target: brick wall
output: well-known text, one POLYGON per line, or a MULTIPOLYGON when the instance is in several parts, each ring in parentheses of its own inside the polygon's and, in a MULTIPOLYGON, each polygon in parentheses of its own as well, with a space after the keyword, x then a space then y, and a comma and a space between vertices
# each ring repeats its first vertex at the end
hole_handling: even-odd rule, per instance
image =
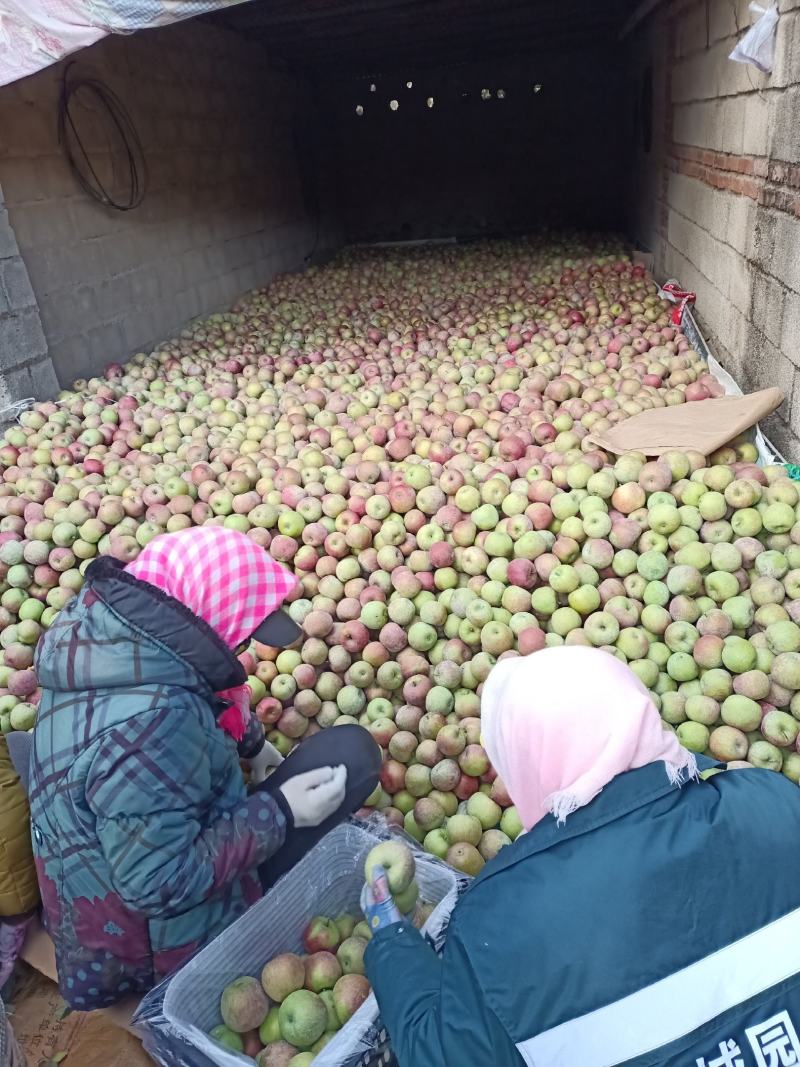
MULTIPOLYGON (((0 187, 0 412, 13 401, 30 396, 51 396, 57 389, 57 382, 49 355, 38 309, 25 264, 21 257, 14 233, 9 222, 2 191, 0 187)), ((5 421, 0 414, 0 423, 5 421)))
MULTIPOLYGON (((186 22, 171 28, 106 39, 78 56, 75 71, 100 78, 116 92, 129 111, 140 136, 149 167, 149 193, 139 209, 125 214, 104 207, 79 190, 57 144, 57 107, 63 64, 0 90, 0 183, 5 191, 8 214, 38 302, 52 361, 62 386, 168 337, 193 317, 225 308, 238 294, 266 282, 275 272, 300 268, 312 250, 333 239, 325 226, 318 227, 305 202, 296 159, 293 125, 302 121, 305 96, 288 77, 266 68, 262 49, 229 31, 198 22, 186 22)), ((94 163, 110 175, 118 161, 97 113, 77 111, 94 163)))
POLYGON ((634 50, 645 57, 667 42, 668 58, 661 75, 664 104, 655 124, 661 136, 650 157, 638 156, 637 180, 641 189, 656 168, 662 174, 658 202, 645 200, 634 223, 639 238, 655 251, 658 273, 675 277, 697 293, 697 316, 716 355, 746 391, 777 384, 787 398, 766 429, 787 458, 800 460, 800 0, 781 0, 775 69, 770 77, 727 59, 737 39, 751 23, 746 0, 691 0, 666 6, 660 17, 641 29, 634 50))

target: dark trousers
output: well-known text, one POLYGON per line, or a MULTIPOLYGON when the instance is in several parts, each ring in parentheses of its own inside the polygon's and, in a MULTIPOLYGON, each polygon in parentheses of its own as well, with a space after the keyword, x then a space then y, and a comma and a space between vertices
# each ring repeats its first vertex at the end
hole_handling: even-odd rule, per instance
POLYGON ((284 844, 258 871, 265 891, 298 862, 324 835, 360 808, 377 786, 382 759, 380 748, 366 729, 353 723, 326 729, 301 743, 259 788, 274 792, 291 777, 320 767, 344 764, 347 769, 346 793, 340 808, 316 828, 289 828, 284 844))

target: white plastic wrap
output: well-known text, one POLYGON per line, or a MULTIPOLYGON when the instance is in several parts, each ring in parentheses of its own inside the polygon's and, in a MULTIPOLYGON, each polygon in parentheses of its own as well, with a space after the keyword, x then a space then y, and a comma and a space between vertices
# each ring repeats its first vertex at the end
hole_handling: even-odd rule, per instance
POLYGON ((81 49, 89 46, 108 34, 123 33, 160 26, 233 6, 246 0, 1 0, 0 5, 0 86, 25 77, 81 49))
MULTIPOLYGON (((257 904, 188 963, 172 980, 164 998, 163 1015, 171 1031, 202 1054, 202 1061, 221 1067, 252 1067, 252 1059, 226 1049, 210 1039, 206 1033, 221 1022, 219 1007, 221 992, 227 984, 240 975, 259 976, 265 963, 276 955, 290 951, 302 952, 301 935, 309 920, 316 915, 360 914, 359 900, 364 881, 364 861, 369 850, 387 834, 350 822, 334 829, 257 904)), ((421 900, 437 905, 422 930, 440 949, 449 918, 458 898, 460 882, 457 873, 432 857, 416 849, 417 876, 421 900)), ((378 1006, 373 994, 315 1059, 315 1067, 347 1067, 358 1063, 372 1048, 372 1035, 378 1018, 378 1006)))
POLYGON ((779 17, 777 4, 766 9, 754 2, 749 4, 749 10, 755 15, 760 16, 738 43, 729 56, 731 60, 752 65, 762 73, 771 73, 774 66, 777 25, 779 17))
POLYGON ((34 397, 28 397, 11 403, 0 410, 0 427, 5 427, 14 421, 18 422, 21 414, 32 407, 36 401, 34 397))

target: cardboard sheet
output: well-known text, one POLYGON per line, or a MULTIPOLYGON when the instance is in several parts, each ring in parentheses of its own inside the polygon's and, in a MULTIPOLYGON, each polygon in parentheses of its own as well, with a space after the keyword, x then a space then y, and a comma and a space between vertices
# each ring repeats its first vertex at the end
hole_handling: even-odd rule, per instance
POLYGON ((727 396, 669 407, 648 410, 602 432, 588 435, 588 439, 597 446, 616 455, 631 451, 640 451, 647 455, 657 456, 671 450, 695 450, 707 456, 753 426, 778 408, 785 398, 778 388, 771 387, 745 396, 727 396))
POLYGON ((105 1014, 100 1012, 64 1014, 65 1005, 56 985, 43 975, 27 968, 12 1002, 8 1007, 10 1025, 28 1061, 28 1067, 39 1067, 60 1053, 65 1054, 61 1062, 62 1067, 152 1067, 152 1061, 135 1037, 116 1026, 105 1014))

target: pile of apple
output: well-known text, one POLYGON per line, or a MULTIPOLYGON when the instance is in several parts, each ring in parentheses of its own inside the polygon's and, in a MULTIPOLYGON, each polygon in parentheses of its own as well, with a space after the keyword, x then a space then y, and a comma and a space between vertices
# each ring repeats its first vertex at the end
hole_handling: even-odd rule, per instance
POLYGON ((351 252, 327 267, 281 278, 157 348, 24 413, 0 441, 0 730, 30 728, 36 713, 35 644, 61 608, 79 591, 87 564, 100 553, 130 562, 153 537, 202 523, 241 530, 298 574, 302 582, 290 610, 306 631, 301 646, 283 652, 255 645, 245 656, 255 709, 271 740, 284 753, 317 730, 348 722, 365 723, 386 753, 381 785, 369 802, 449 862, 472 874, 520 830, 516 814, 480 743, 480 689, 496 660, 564 642, 599 646, 627 661, 652 692, 666 723, 692 749, 800 775, 797 733, 800 711, 800 528, 797 490, 781 468, 757 468, 755 447, 743 440, 709 458, 671 453, 654 462, 637 453, 615 458, 592 446, 589 436, 647 408, 704 400, 723 391, 668 314, 653 282, 612 240, 569 238, 397 252, 351 252))

